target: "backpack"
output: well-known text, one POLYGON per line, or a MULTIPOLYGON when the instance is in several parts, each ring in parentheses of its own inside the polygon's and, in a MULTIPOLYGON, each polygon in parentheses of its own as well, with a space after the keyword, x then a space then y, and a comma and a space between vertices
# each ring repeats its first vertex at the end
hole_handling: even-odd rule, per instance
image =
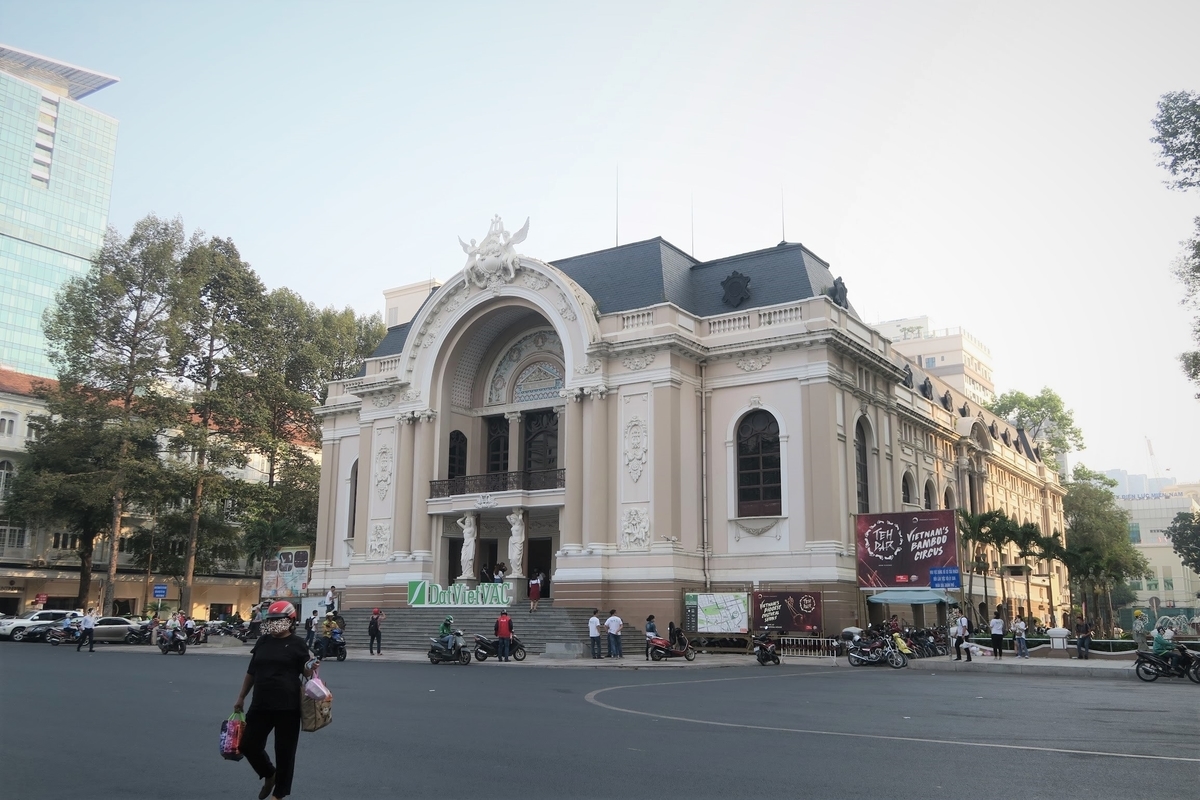
POLYGON ((966 619, 966 624, 967 632, 969 636, 973 636, 975 633, 975 627, 968 616, 966 619))
POLYGON ((370 619, 368 629, 370 633, 375 633, 379 632, 378 618, 373 615, 370 619))
POLYGON ((305 619, 305 628, 306 632, 313 630, 313 619, 310 617, 305 619))

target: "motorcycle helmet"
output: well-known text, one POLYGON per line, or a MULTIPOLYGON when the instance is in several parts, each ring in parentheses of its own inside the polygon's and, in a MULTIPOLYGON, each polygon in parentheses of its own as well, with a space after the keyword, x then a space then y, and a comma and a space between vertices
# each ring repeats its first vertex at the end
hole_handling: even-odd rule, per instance
POLYGON ((298 618, 294 605, 287 601, 275 601, 270 605, 265 616, 267 620, 274 619, 288 619, 294 621, 298 618))
POLYGON ((380 613, 380 609, 378 608, 374 608, 372 613, 377 615, 378 614, 380 613))
POLYGON ((445 617, 445 622, 448 623, 453 623, 454 621, 454 617, 449 615, 445 617))

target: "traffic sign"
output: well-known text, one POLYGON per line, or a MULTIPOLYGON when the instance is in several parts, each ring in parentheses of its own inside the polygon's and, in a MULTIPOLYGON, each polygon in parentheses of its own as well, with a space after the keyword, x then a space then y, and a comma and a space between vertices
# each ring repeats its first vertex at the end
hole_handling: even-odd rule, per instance
POLYGON ((45 604, 48 600, 48 594, 44 593, 40 593, 35 596, 35 603, 40 605, 45 604))
POLYGON ((157 599, 162 599, 167 597, 168 586, 165 584, 154 584, 153 597, 157 599))
POLYGON ((955 567, 935 567, 929 569, 931 588, 939 588, 944 589, 961 588, 961 572, 955 567))

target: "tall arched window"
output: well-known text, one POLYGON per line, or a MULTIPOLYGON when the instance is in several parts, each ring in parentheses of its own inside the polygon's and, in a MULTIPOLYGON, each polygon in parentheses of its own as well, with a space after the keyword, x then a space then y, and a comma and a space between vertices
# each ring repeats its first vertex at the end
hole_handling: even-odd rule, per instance
POLYGON ((737 430, 737 479, 738 493, 737 512, 739 517, 772 516, 782 515, 782 482, 779 426, 774 416, 764 410, 758 410, 746 415, 739 424, 737 430))
POLYGON ((856 425, 854 442, 855 450, 855 466, 857 497, 857 505, 858 513, 869 513, 869 486, 867 454, 867 437, 864 422, 860 419, 856 425))
POLYGON ((524 417, 524 471, 529 472, 558 469, 558 433, 557 414, 551 410, 540 410, 526 413, 524 417))
POLYGON ((947 488, 944 494, 944 508, 950 510, 956 509, 955 497, 952 488, 948 487, 947 488))
POLYGON ((450 433, 448 457, 447 478, 454 479, 465 476, 467 472, 467 437, 460 430, 455 430, 450 433))
POLYGON ((358 473, 358 460, 356 459, 352 465, 350 473, 350 485, 349 508, 347 538, 353 538, 355 534, 356 511, 357 499, 358 473))
POLYGON ((15 475, 15 469, 12 462, 5 460, 0 462, 0 500, 5 499, 11 490, 13 479, 15 475))
POLYGON ((924 494, 924 508, 928 510, 932 510, 936 509, 936 494, 933 482, 931 480, 926 482, 924 494))
POLYGON ((509 428, 508 421, 502 416, 486 417, 487 433, 487 457, 486 470, 488 474, 497 473, 504 473, 508 471, 509 451, 509 428))
POLYGON ((911 505, 915 503, 915 487, 912 475, 906 472, 903 476, 902 481, 902 503, 906 505, 911 505))

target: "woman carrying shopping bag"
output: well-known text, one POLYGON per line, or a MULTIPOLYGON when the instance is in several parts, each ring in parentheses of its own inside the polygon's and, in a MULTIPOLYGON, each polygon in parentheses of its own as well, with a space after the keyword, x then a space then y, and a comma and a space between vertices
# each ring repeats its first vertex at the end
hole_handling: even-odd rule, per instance
POLYGON ((241 751, 263 782, 258 797, 263 800, 269 797, 279 800, 290 795, 301 723, 301 676, 310 678, 319 661, 311 657, 304 640, 295 634, 297 615, 294 606, 285 600, 271 604, 264 618, 263 631, 265 635, 256 642, 243 684, 234 706, 235 712, 242 712, 247 694, 253 689, 253 699, 246 717, 246 727, 241 740, 241 751), (275 762, 273 766, 265 748, 267 736, 273 729, 275 734, 275 762))

